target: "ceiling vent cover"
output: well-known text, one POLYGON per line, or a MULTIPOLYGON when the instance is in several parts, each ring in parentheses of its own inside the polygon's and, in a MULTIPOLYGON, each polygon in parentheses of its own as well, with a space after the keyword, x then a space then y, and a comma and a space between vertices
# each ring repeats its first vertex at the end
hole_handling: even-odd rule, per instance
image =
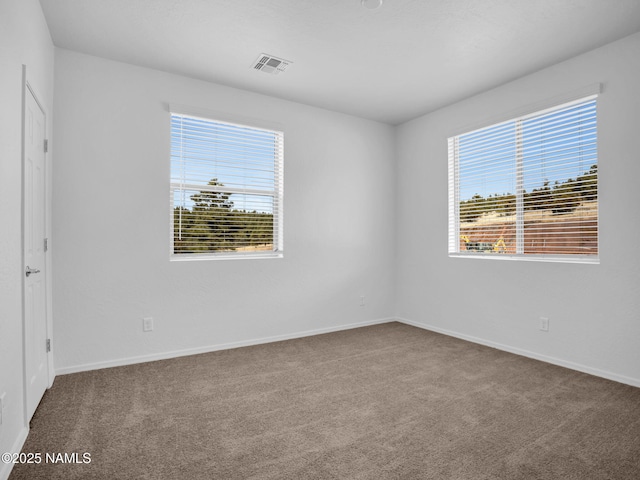
POLYGON ((292 62, 287 60, 263 53, 257 59, 252 65, 253 68, 269 74, 278 74, 284 71, 292 62))

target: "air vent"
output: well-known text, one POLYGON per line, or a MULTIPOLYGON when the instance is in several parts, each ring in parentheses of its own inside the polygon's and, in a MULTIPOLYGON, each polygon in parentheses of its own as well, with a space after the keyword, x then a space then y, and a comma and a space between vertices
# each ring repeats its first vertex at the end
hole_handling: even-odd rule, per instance
POLYGON ((259 70, 265 73, 276 75, 282 72, 293 62, 269 55, 262 53, 252 65, 253 69, 259 70))

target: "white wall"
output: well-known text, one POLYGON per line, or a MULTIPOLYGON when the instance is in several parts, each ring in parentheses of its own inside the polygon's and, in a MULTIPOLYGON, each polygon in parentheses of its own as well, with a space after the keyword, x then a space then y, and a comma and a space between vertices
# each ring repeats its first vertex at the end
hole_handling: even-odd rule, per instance
MULTIPOLYGON (((203 350, 223 345, 334 328, 393 317, 394 232, 390 226, 394 211, 395 159, 394 128, 383 124, 179 76, 57 49, 55 75, 55 153, 57 161, 54 177, 54 295, 56 372, 61 373, 203 350), (282 259, 169 262, 169 125, 168 102, 282 124, 285 134, 285 253, 282 259), (153 316, 156 330, 143 334, 142 317, 153 316), (366 306, 359 306, 361 293, 366 296, 366 306)), ((264 76, 264 82, 277 81, 277 77, 264 76)))
POLYGON ((640 33, 404 124, 398 130, 398 213, 397 314, 404 320, 433 329, 640 386, 640 257, 637 246, 640 236, 640 222, 637 211, 640 174, 640 94, 640 33), (600 203, 600 265, 592 265, 461 259, 447 257, 447 136, 460 133, 468 126, 494 120, 504 114, 580 88, 595 82, 602 82, 604 89, 598 101, 598 120, 600 203), (549 333, 537 330, 540 315, 550 317, 549 333))
MULTIPOLYGON (((25 423, 23 381, 22 297, 21 222, 22 182, 21 160, 22 148, 22 64, 27 65, 28 78, 48 113, 48 129, 51 130, 51 117, 53 98, 53 67, 54 55, 52 43, 38 0, 0 0, 0 106, 0 229, 0 395, 6 393, 4 414, 0 428, 0 452, 19 451, 27 432, 25 423)), ((4 478, 9 472, 9 466, 0 462, 0 478, 4 478)))

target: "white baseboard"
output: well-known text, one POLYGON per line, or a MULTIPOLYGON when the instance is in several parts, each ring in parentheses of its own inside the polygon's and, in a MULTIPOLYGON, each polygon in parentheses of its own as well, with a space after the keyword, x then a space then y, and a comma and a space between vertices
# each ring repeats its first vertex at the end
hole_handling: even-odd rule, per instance
MULTIPOLYGON (((588 366, 495 342, 423 323, 399 317, 379 319, 318 329, 304 331, 287 334, 207 346, 118 359, 101 362, 71 366, 56 369, 56 375, 60 375, 147 362, 161 360, 217 351, 311 336, 396 321, 402 323, 486 346, 589 374, 636 387, 640 387, 640 379, 633 378, 588 366)), ((0 474, 0 480, 4 479, 0 474)))
POLYGON ((640 379, 636 379, 565 360, 506 345, 480 338, 463 334, 453 331, 414 321, 398 317, 395 321, 438 333, 483 345, 548 363, 578 371, 636 387, 640 387, 640 379))
MULTIPOLYGON (((29 433, 29 429, 27 427, 23 427, 19 433, 9 453, 20 453, 29 433)), ((5 463, 0 460, 0 480, 7 480, 12 470, 14 465, 11 463, 5 463)), ((1 454, 6 452, 0 452, 1 454)))
POLYGON ((384 318, 374 320, 304 331, 281 335, 252 339, 241 341, 186 349, 118 359, 86 364, 64 367, 56 369, 56 375, 61 375, 80 372, 147 362, 211 352, 280 341, 328 333, 379 324, 387 323, 395 321, 395 318, 384 318))

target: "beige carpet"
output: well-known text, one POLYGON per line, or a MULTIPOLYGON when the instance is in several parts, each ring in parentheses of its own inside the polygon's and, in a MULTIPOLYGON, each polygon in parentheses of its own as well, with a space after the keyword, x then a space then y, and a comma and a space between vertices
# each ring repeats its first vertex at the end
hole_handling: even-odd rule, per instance
POLYGON ((36 413, 23 452, 92 454, 90 464, 16 465, 10 479, 542 479, 640 479, 640 389, 635 388, 400 324, 392 323, 324 335, 169 360, 62 376, 58 377, 36 413))

